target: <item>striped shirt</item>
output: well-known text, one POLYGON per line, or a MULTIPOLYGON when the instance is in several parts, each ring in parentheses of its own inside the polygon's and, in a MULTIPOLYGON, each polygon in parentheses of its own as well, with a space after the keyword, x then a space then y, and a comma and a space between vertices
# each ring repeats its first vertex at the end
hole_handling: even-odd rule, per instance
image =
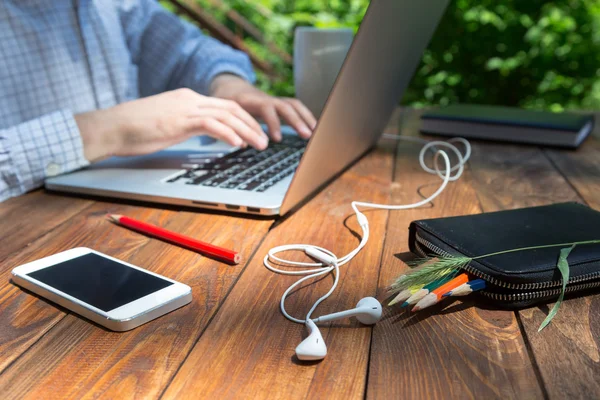
POLYGON ((84 156, 81 138, 73 114, 110 107, 119 103, 183 87, 190 88, 207 95, 212 78, 221 73, 232 73, 254 82, 254 73, 246 55, 202 34, 200 30, 167 11, 154 0, 3 0, 0 4, 0 145, 0 201, 41 186, 45 178, 77 169, 89 164, 84 156))

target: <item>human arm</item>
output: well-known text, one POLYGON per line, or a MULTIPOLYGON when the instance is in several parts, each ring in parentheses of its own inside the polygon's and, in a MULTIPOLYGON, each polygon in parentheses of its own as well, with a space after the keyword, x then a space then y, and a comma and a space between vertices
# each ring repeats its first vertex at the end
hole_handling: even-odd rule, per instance
POLYGON ((245 54, 203 34, 198 28, 184 21, 167 11, 154 0, 127 0, 120 3, 121 22, 133 61, 138 67, 140 93, 144 96, 160 93, 164 91, 184 87, 190 88, 202 94, 219 97, 235 101, 254 116, 264 120, 268 126, 271 135, 276 141, 281 139, 279 117, 297 130, 301 136, 308 138, 317 122, 308 109, 297 100, 270 96, 251 86, 255 78, 249 59, 245 54))
MULTIPOLYGON (((271 132, 280 130, 278 112, 288 116, 290 121, 300 126, 299 133, 306 138, 312 133, 300 115, 304 106, 297 102, 300 111, 296 112, 293 107, 293 99, 277 99, 265 94, 244 81, 239 81, 237 77, 219 76, 216 81, 215 97, 203 96, 189 89, 180 89, 124 103, 108 109, 79 114, 75 116, 81 135, 86 158, 92 162, 114 155, 121 156, 139 155, 154 152, 178 143, 198 134, 207 134, 235 146, 244 146, 248 144, 260 150, 267 148, 268 139, 257 122, 248 111, 264 116, 271 132)), ((306 109, 305 114, 310 116, 310 112, 306 109)))
POLYGON ((86 159, 92 162, 98 161, 110 156, 129 156, 147 154, 160 150, 200 134, 207 134, 235 146, 244 146, 248 144, 260 150, 267 148, 268 139, 255 119, 234 101, 199 95, 190 89, 179 89, 120 104, 104 110, 99 110, 75 115, 80 130, 86 159))
POLYGON ((73 115, 67 110, 58 111, 0 131, 0 201, 19 195, 42 185, 46 178, 75 170, 110 156, 123 156, 147 154, 185 140, 200 133, 208 134, 236 146, 244 146, 248 144, 260 149, 266 148, 268 140, 255 119, 234 101, 203 96, 189 89, 180 89, 121 104, 111 108, 73 115))

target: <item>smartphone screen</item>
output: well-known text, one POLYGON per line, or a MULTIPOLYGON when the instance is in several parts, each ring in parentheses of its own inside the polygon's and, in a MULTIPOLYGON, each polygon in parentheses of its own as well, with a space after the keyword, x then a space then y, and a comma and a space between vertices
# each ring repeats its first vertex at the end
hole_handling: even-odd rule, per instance
POLYGON ((117 308, 152 293, 172 285, 173 283, 155 276, 90 252, 85 255, 29 273, 28 276, 106 312, 117 308))

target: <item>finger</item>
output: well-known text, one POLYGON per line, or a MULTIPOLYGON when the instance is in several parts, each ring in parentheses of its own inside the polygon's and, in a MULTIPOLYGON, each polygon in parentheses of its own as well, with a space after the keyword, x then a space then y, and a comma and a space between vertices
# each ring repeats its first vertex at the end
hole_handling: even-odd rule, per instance
POLYGON ((268 144, 268 138, 266 134, 257 132, 246 124, 247 123, 232 113, 229 113, 225 116, 220 118, 219 121, 225 124, 234 130, 238 136, 239 136, 247 143, 258 150, 263 150, 267 148, 268 144))
POLYGON ((218 108, 230 111, 243 121, 250 127, 267 138, 266 134, 256 119, 245 110, 237 103, 233 101, 212 97, 203 97, 199 102, 199 106, 202 108, 206 107, 213 108, 218 108))
POLYGON ((207 117, 198 117, 194 118, 190 118, 186 124, 185 129, 187 133, 195 132, 202 133, 223 141, 233 146, 239 147, 244 145, 244 141, 242 139, 232 128, 215 118, 207 117))
POLYGON ((259 123, 254 117, 241 107, 242 106, 237 105, 237 106, 233 108, 230 112, 245 123, 249 127, 261 137, 262 137, 264 141, 268 143, 268 138, 269 138, 267 134, 259 123))
POLYGON ((300 100, 292 98, 285 98, 284 100, 291 104, 303 119, 309 127, 313 130, 315 129, 317 122, 316 118, 313 114, 300 100))
POLYGON ((276 102, 276 107, 277 111, 282 118, 298 132, 300 136, 304 138, 308 138, 311 136, 312 132, 305 122, 302 119, 297 111, 288 103, 284 101, 280 100, 276 102))
POLYGON ((261 107, 261 117, 265 122, 268 128, 269 133, 271 137, 274 141, 279 142, 282 140, 281 125, 278 113, 274 106, 270 104, 268 104, 261 107))
POLYGON ((249 126, 246 123, 231 112, 223 109, 202 108, 196 111, 195 116, 214 118, 223 123, 234 130, 236 134, 253 147, 259 150, 264 150, 268 145, 268 138, 265 134, 257 132, 249 126))

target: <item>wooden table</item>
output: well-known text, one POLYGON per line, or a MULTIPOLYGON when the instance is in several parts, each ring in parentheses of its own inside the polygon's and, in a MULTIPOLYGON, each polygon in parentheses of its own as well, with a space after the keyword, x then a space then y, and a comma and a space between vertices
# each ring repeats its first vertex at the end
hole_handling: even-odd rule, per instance
MULTIPOLYGON (((349 207, 352 200, 406 204, 434 191, 440 180, 421 171, 417 161, 418 144, 384 142, 293 215, 281 221, 128 203, 68 197, 38 191, 0 204, 0 272, 0 391, 2 398, 265 398, 380 398, 384 399, 473 398, 600 398, 600 295, 566 301, 549 327, 539 334, 536 330, 552 305, 513 312, 481 309, 468 301, 449 301, 412 316, 395 307, 384 309, 384 319, 373 328, 360 325, 355 319, 339 321, 321 330, 330 351, 324 362, 303 364, 294 359, 294 349, 304 336, 303 326, 286 321, 278 309, 279 296, 296 278, 272 274, 261 263, 269 248, 285 243, 311 243, 345 254, 357 245, 358 226, 349 207), (77 246, 87 246, 192 286, 193 303, 127 333, 109 332, 10 284, 10 269, 20 264, 77 246), (113 225, 106 220, 105 213, 117 213, 148 221, 216 244, 241 250, 245 263, 233 267, 113 225)), ((475 213, 567 201, 579 201, 600 210, 600 142, 589 138, 577 152, 474 142, 472 159, 462 179, 450 185, 431 207, 405 211, 368 211, 372 236, 366 248, 343 270, 337 292, 317 310, 320 315, 354 307, 358 299, 372 294, 385 299, 384 287, 407 268, 397 255, 407 251, 407 225, 414 219, 475 213)), ((329 278, 296 293, 288 301, 288 309, 300 317, 331 283, 329 278)), ((417 118, 399 113, 393 118, 390 130, 402 125, 404 135, 416 134, 417 118)))

